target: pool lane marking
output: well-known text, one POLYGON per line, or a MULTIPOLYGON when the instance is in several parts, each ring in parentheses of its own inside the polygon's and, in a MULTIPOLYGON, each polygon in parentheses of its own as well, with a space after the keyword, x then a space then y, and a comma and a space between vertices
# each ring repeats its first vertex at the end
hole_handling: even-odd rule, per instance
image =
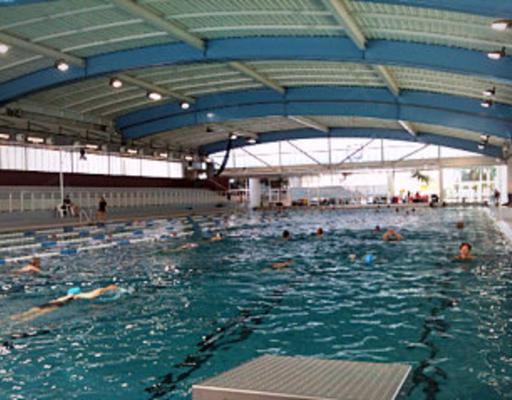
POLYGON ((170 393, 176 389, 177 384, 188 378, 192 373, 201 368, 202 365, 215 355, 214 351, 236 343, 239 343, 248 339, 255 330, 247 324, 258 325, 263 322, 263 317, 269 314, 277 306, 283 301, 286 293, 296 285, 290 284, 282 288, 278 288, 273 290, 272 294, 268 297, 271 301, 267 304, 262 306, 257 314, 246 309, 242 310, 238 316, 231 319, 226 323, 222 325, 203 337, 201 341, 195 345, 198 347, 197 352, 187 355, 183 361, 174 365, 173 368, 187 368, 188 370, 179 374, 174 380, 175 371, 172 371, 163 376, 160 382, 147 387, 145 391, 151 394, 151 400, 157 399, 170 393), (237 337, 222 343, 222 339, 228 338, 239 331, 237 337))
MULTIPOLYGON (((446 380, 449 376, 443 369, 431 363, 436 357, 440 349, 428 338, 433 331, 446 333, 450 325, 444 320, 440 318, 441 312, 453 306, 453 301, 443 298, 440 305, 436 306, 431 309, 430 316, 425 319, 423 323, 423 329, 419 341, 425 345, 429 350, 429 356, 421 361, 419 365, 412 371, 412 384, 408 391, 409 396, 418 386, 426 383, 426 387, 422 388, 427 400, 435 400, 440 390, 439 383, 434 376, 438 376, 446 380), (424 371, 430 367, 434 369, 433 376, 429 376, 424 371)), ((447 287, 445 279, 437 282, 441 285, 447 287)), ((446 291, 442 289, 438 292, 447 297, 446 291)), ((446 272, 444 275, 447 276, 446 272)))

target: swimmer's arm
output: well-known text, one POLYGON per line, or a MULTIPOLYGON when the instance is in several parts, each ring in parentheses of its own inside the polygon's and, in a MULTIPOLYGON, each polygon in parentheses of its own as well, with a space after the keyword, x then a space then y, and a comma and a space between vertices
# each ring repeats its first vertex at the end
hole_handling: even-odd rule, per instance
POLYGON ((116 285, 110 285, 108 286, 103 288, 99 288, 89 292, 81 293, 72 296, 76 299, 92 299, 102 295, 103 294, 110 291, 115 290, 119 287, 116 285))
POLYGON ((272 268, 275 269, 281 269, 289 267, 293 262, 292 260, 288 260, 290 261, 281 262, 277 262, 272 264, 272 268))
POLYGON ((33 266, 34 265, 29 264, 22 268, 15 271, 15 273, 19 274, 24 273, 32 273, 30 272, 38 273, 41 271, 33 266))

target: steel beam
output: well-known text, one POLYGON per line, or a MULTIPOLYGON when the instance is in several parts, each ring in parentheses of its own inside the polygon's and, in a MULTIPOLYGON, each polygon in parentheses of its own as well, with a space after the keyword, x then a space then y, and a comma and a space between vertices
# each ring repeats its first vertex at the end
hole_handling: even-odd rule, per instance
POLYGON ((159 16, 146 7, 142 6, 131 0, 111 0, 117 7, 134 16, 143 20, 147 23, 168 33, 178 39, 194 47, 203 50, 206 45, 204 40, 188 32, 183 28, 177 24, 169 21, 159 16))
POLYGON ((234 69, 243 74, 250 77, 268 87, 282 94, 287 90, 274 81, 265 77, 255 70, 245 65, 240 62, 229 62, 229 66, 234 69))
POLYGON ((50 47, 35 43, 20 37, 0 31, 0 42, 19 48, 21 48, 33 53, 48 57, 53 59, 56 61, 61 59, 71 64, 81 67, 85 67, 86 63, 84 59, 63 52, 50 47))
POLYGON ((313 119, 309 118, 298 116, 288 116, 288 118, 306 127, 312 128, 326 133, 329 132, 329 127, 312 120, 313 119))
POLYGON ((78 80, 105 75, 115 75, 123 71, 158 66, 204 62, 229 62, 235 60, 241 62, 255 60, 306 60, 352 62, 374 65, 398 65, 409 67, 445 71, 466 75, 472 75, 512 84, 512 59, 507 57, 497 62, 484 57, 480 51, 438 45, 386 40, 373 40, 366 50, 362 51, 356 48, 349 38, 315 37, 250 37, 244 38, 217 39, 209 41, 208 49, 204 52, 183 43, 161 44, 94 56, 87 59, 87 71, 81 68, 71 68, 65 73, 56 73, 54 68, 43 69, 0 84, 0 104, 31 93, 78 80))
POLYGON ((186 101, 191 103, 195 102, 195 99, 189 96, 184 95, 180 93, 170 90, 166 88, 138 78, 132 76, 127 74, 122 73, 117 75, 120 80, 124 82, 150 91, 154 91, 159 93, 165 96, 171 97, 182 101, 186 101))

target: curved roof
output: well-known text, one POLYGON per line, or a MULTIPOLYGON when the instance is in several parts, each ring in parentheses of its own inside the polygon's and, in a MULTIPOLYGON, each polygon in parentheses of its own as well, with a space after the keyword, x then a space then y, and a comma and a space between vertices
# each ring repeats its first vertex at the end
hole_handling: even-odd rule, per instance
POLYGON ((502 157, 501 147, 508 146, 512 137, 512 60, 508 56, 491 61, 485 53, 512 46, 512 30, 498 31, 491 29, 491 22, 500 19, 512 19, 512 3, 505 0, 316 0, 199 0, 195 1, 135 0, 11 0, 0 4, 0 42, 9 45, 9 52, 0 56, 0 106, 36 112, 30 115, 57 113, 62 118, 93 121, 105 127, 111 141, 131 140, 140 144, 209 152, 224 146, 230 131, 239 130, 267 141, 300 135, 393 136, 467 149, 502 157), (481 108, 482 91, 495 88, 492 108, 481 108), (149 90, 163 94, 163 100, 155 104, 145 96, 149 90), (54 66, 57 60, 64 60, 71 66, 67 72, 57 71, 54 66), (113 89, 108 83, 115 76, 125 83, 121 89, 113 89), (483 135, 488 135, 487 147, 481 150, 477 145, 483 135), (192 104, 189 110, 180 109, 181 100, 192 104))

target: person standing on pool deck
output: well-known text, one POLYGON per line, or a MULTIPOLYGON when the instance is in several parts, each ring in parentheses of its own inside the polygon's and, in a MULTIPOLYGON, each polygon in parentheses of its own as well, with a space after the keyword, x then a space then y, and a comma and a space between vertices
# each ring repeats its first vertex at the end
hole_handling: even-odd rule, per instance
POLYGON ((469 242, 464 242, 460 244, 459 249, 459 253, 455 258, 456 260, 463 261, 469 261, 474 259, 475 257, 471 254, 472 246, 469 242))
POLYGON ((29 310, 15 315, 11 317, 12 320, 23 321, 31 320, 48 313, 52 312, 61 307, 68 304, 72 301, 78 299, 93 299, 110 291, 118 290, 118 285, 113 284, 108 286, 87 292, 81 293, 81 291, 78 287, 70 289, 66 295, 39 306, 32 308, 29 310))
POLYGON ((391 228, 389 228, 384 234, 382 238, 385 241, 398 241, 403 240, 403 236, 400 234, 395 230, 391 228))
POLYGON ((28 264, 24 267, 14 272, 19 273, 40 273, 41 271, 41 267, 40 258, 38 257, 33 257, 30 263, 28 264))
POLYGON ((107 214, 106 210, 107 206, 107 203, 103 195, 102 197, 101 195, 98 205, 97 217, 98 221, 105 222, 106 220, 107 214))

